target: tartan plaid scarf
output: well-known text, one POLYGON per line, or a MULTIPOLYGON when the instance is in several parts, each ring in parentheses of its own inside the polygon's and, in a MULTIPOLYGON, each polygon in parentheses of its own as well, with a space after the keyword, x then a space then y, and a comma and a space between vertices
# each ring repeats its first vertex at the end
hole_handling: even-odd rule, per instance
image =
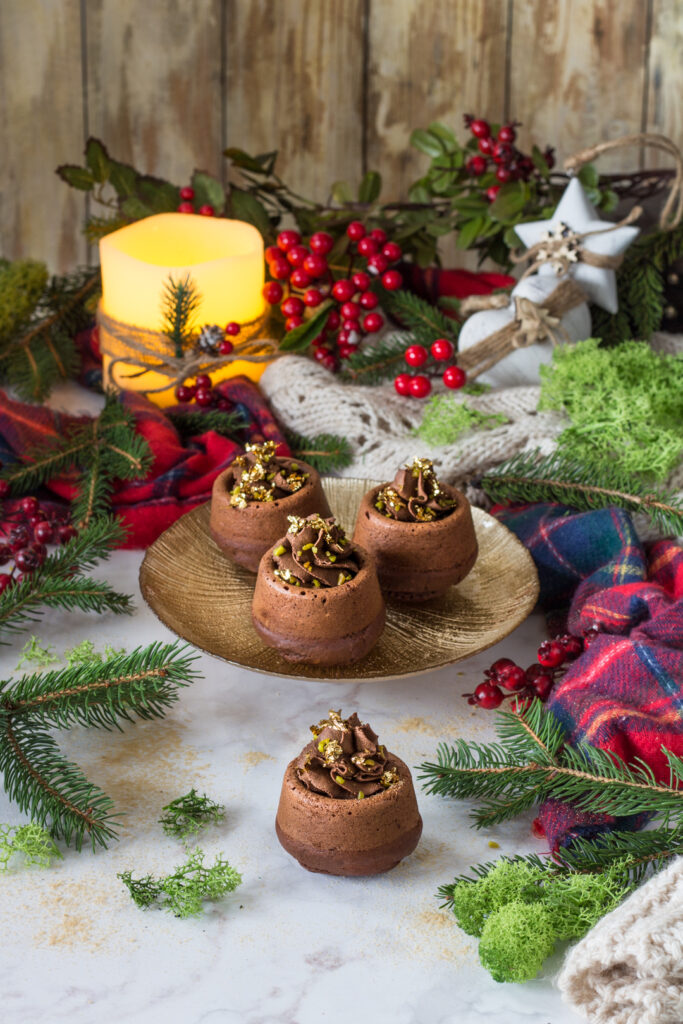
MULTIPOLYGON (((113 494, 112 505, 128 529, 125 548, 145 548, 179 517, 209 499, 214 478, 232 462, 242 449, 240 444, 213 431, 202 432, 183 443, 168 417, 141 394, 122 392, 119 400, 133 413, 138 431, 148 442, 154 459, 151 471, 145 479, 119 482, 113 494)), ((46 407, 14 401, 0 391, 0 459, 5 465, 21 458, 22 453, 64 436, 72 425, 88 419, 56 412, 46 407)), ((240 411, 246 425, 243 434, 245 441, 273 440, 279 442, 279 454, 289 454, 289 450, 269 408, 256 385, 244 377, 235 377, 217 385, 216 390, 231 402, 229 411, 240 411)), ((81 381, 93 387, 101 377, 95 331, 86 331, 78 339, 83 355, 81 381)), ((75 495, 77 471, 54 478, 47 487, 50 496, 69 502, 75 495)))
MULTIPOLYGON (((547 705, 562 724, 572 745, 584 742, 612 752, 629 763, 639 757, 648 764, 659 781, 669 781, 662 746, 683 757, 683 549, 667 539, 643 547, 627 512, 614 508, 577 514, 560 505, 536 504, 501 510, 497 514, 530 550, 540 575, 540 604, 547 612, 569 605, 568 628, 572 633, 590 636, 590 644, 554 687, 547 705)), ((644 816, 615 819, 607 815, 589 815, 556 801, 547 801, 538 817, 552 848, 569 843, 574 835, 591 836, 611 828, 638 828, 644 823, 644 816)))

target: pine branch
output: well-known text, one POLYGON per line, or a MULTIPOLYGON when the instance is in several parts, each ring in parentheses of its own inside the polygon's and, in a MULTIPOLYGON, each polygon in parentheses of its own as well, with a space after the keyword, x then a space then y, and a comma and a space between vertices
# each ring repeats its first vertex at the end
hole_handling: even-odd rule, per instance
POLYGON ((185 411, 175 410, 166 414, 184 442, 189 438, 212 431, 233 440, 240 440, 243 432, 247 428, 247 423, 242 413, 237 410, 231 412, 210 409, 205 412, 190 410, 185 411))
POLYGON ((185 350, 189 346, 192 335, 192 321, 201 301, 201 296, 189 273, 182 279, 178 280, 170 276, 165 286, 162 299, 163 331, 174 346, 174 353, 176 358, 182 358, 185 350))
POLYGON ((380 305, 397 320, 401 326, 408 329, 414 337, 415 342, 429 346, 435 339, 443 337, 449 339, 457 347, 457 341, 460 329, 460 323, 444 314, 439 308, 411 292, 400 290, 392 292, 381 288, 380 295, 380 305))
POLYGON ((655 814, 668 821, 671 816, 683 813, 683 791, 677 787, 683 776, 683 762, 664 750, 671 768, 672 783, 669 787, 656 781, 647 765, 640 762, 627 765, 614 754, 584 745, 575 748, 561 747, 562 735, 558 724, 549 712, 543 712, 541 703, 535 700, 526 712, 499 715, 499 744, 480 745, 459 740, 453 746, 439 745, 436 763, 424 763, 421 769, 426 791, 458 798, 477 798, 483 803, 472 813, 476 827, 487 827, 512 817, 521 810, 550 798, 570 802, 583 810, 620 816, 644 813, 655 814))
POLYGON ((165 645, 159 642, 129 653, 116 654, 101 661, 92 660, 62 669, 26 675, 16 681, 0 682, 0 711, 11 715, 14 721, 28 717, 42 725, 64 728, 74 725, 121 729, 120 721, 149 720, 162 717, 167 709, 179 699, 179 688, 190 684, 198 676, 192 665, 197 656, 189 653, 190 648, 177 642, 165 645))
POLYGON ((49 732, 29 719, 17 720, 3 711, 0 715, 0 769, 8 797, 41 826, 50 824, 52 835, 64 839, 68 845, 73 841, 77 849, 81 849, 83 838, 87 834, 94 848, 98 845, 106 847, 109 840, 115 838, 115 822, 111 813, 113 806, 111 800, 86 778, 78 767, 65 759, 49 732))
POLYGON ((350 465, 353 460, 353 452, 349 441, 345 438, 337 435, 325 434, 320 434, 310 438, 290 431, 285 431, 285 436, 293 456, 301 459, 308 463, 321 473, 327 473, 350 465))
POLYGON ((41 605, 69 610, 77 609, 98 612, 109 611, 119 614, 130 614, 133 609, 131 597, 115 592, 108 583, 94 580, 85 575, 96 563, 109 557, 112 548, 120 543, 124 535, 120 523, 113 518, 95 519, 72 539, 48 556, 40 568, 0 594, 0 630, 15 631, 38 617, 41 605))
POLYGON ((599 466, 589 463, 583 464, 558 452, 546 457, 536 450, 531 452, 522 452, 488 472, 481 480, 481 486, 493 501, 506 503, 517 502, 558 502, 581 511, 618 506, 630 512, 646 514, 662 532, 669 532, 677 535, 683 533, 683 501, 673 492, 646 484, 641 480, 606 462, 599 466))
POLYGON ((341 374, 341 379, 346 382, 367 385, 374 385, 393 378, 404 364, 405 349, 410 345, 412 340, 410 336, 393 334, 375 344, 361 348, 345 361, 341 374))

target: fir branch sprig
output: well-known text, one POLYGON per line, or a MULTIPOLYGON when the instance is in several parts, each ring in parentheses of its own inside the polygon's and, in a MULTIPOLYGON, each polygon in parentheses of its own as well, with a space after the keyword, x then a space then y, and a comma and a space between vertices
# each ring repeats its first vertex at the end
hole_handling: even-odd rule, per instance
POLYGON ((285 436, 293 456, 301 459, 308 463, 321 473, 328 473, 334 470, 346 467, 353 461, 353 452, 349 441, 341 436, 329 434, 321 434, 309 437, 286 430, 285 436))
POLYGON ((76 333, 92 323, 92 314, 88 307, 100 286, 100 273, 88 268, 48 279, 45 274, 40 288, 29 292, 31 298, 30 309, 24 309, 12 290, 20 283, 14 280, 23 264, 9 264, 0 271, 0 290, 6 290, 2 303, 17 304, 22 310, 22 315, 11 326, 0 312, 0 381, 9 383, 23 399, 40 401, 48 394, 51 387, 58 379, 67 379, 76 373, 80 360, 73 340, 76 333))
POLYGON ((201 300, 201 296, 189 273, 184 278, 176 279, 171 275, 165 285, 162 298, 163 333, 168 337, 174 347, 174 354, 176 358, 182 358, 192 339, 193 320, 201 300))
POLYGON ((67 728, 74 725, 121 729, 121 722, 159 718, 179 698, 179 688, 189 685, 198 676, 192 665, 197 656, 189 653, 190 648, 177 642, 166 644, 158 642, 143 648, 139 647, 130 653, 117 653, 103 660, 92 660, 61 669, 33 673, 11 682, 0 682, 0 710, 16 719, 30 716, 33 721, 59 728, 67 728))
POLYGON ((529 452, 521 452, 487 472, 481 480, 481 487, 493 501, 505 503, 514 502, 558 502, 580 511, 618 506, 630 512, 646 514, 658 529, 678 535, 683 533, 683 501, 676 493, 647 483, 607 461, 599 465, 589 462, 584 463, 558 452, 545 456, 537 449, 529 452))
POLYGON ((343 381, 371 386, 394 378, 404 361, 405 351, 412 341, 411 336, 407 334, 389 336, 375 344, 361 348, 345 361, 340 376, 343 381))
POLYGON ((439 307, 430 303, 411 292, 402 290, 388 291, 382 288, 379 293, 381 306, 412 334, 414 342, 424 345, 428 347, 438 338, 444 337, 451 341, 457 349, 457 341, 460 329, 460 323, 444 314, 439 307))
POLYGON ((563 729, 551 713, 545 713, 542 702, 535 700, 525 712, 500 714, 498 729, 500 743, 487 745, 469 744, 462 740, 451 746, 440 744, 436 763, 426 763, 420 766, 426 791, 440 795, 479 800, 482 804, 471 813, 475 826, 481 828, 497 824, 549 798, 570 802, 582 810, 619 816, 646 813, 658 814, 666 824, 672 816, 683 813, 683 790, 678 788, 683 780, 683 762, 663 748, 669 767, 671 784, 665 785, 656 781, 650 768, 643 761, 628 765, 615 755, 586 745, 566 747, 563 729))
POLYGON ((244 415, 239 410, 229 411, 210 409, 206 411, 184 410, 174 410, 166 414, 184 442, 191 437, 212 431, 233 440, 240 440, 247 425, 244 415))
POLYGON ((0 632, 18 630, 37 618, 43 605, 47 607, 98 612, 109 611, 119 614, 130 614, 133 609, 131 598, 117 592, 106 582, 92 579, 86 574, 96 563, 109 557, 112 549, 122 542, 125 533, 118 521, 107 516, 94 520, 73 538, 49 555, 41 567, 17 584, 4 590, 0 597, 0 632))
POLYGON ((196 657, 188 653, 187 645, 157 643, 131 652, 54 671, 33 674, 0 683, 0 769, 8 795, 41 826, 49 824, 53 835, 74 843, 79 850, 86 835, 94 846, 104 846, 117 835, 112 802, 97 786, 87 780, 81 769, 63 756, 49 729, 76 725, 120 729, 122 721, 159 718, 178 697, 180 688, 190 684, 197 677, 192 665, 196 657))
POLYGON ((114 394, 108 394, 101 414, 87 423, 74 425, 63 437, 56 438, 47 444, 33 448, 22 455, 22 462, 9 464, 0 471, 0 478, 8 482, 14 495, 31 491, 61 474, 76 469, 80 470, 79 491, 72 508, 72 518, 77 525, 86 527, 94 518, 107 514, 114 480, 131 480, 146 474, 151 466, 152 458, 148 443, 136 430, 133 414, 122 405, 114 394))

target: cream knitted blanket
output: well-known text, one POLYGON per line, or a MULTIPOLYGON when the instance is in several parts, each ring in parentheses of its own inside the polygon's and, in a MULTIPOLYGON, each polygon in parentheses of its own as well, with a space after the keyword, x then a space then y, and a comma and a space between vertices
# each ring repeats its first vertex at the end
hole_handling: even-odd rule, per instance
POLYGON ((566 1000, 592 1024, 683 1024, 683 858, 678 858, 630 896, 624 903, 601 920, 568 954, 558 980, 559 987, 566 1000))
MULTIPOLYGON (((479 475, 521 451, 538 448, 546 455, 556 448, 556 438, 569 423, 564 415, 556 412, 536 412, 541 390, 539 386, 499 388, 480 396, 466 396, 452 392, 456 401, 466 401, 470 407, 486 413, 502 413, 509 422, 493 429, 471 431, 450 445, 431 446, 413 436, 413 430, 421 424, 425 403, 398 396, 391 383, 373 387, 343 384, 338 378, 308 358, 292 355, 278 359, 266 368, 259 384, 278 419, 288 429, 307 436, 325 433, 345 436, 350 442, 354 455, 353 462, 339 473, 344 476, 391 480, 398 468, 417 454, 431 458, 441 477, 451 484, 462 484, 465 478, 479 475)), ((652 337, 652 346, 662 352, 683 352, 683 336, 660 334, 652 337)), ((655 535, 644 517, 637 517, 636 525, 641 538, 648 539, 655 535)), ((673 489, 683 492, 683 462, 669 482, 673 489)), ((467 492, 471 502, 481 503, 484 495, 470 488, 467 492)), ((438 383, 434 393, 445 393, 448 389, 438 383)))

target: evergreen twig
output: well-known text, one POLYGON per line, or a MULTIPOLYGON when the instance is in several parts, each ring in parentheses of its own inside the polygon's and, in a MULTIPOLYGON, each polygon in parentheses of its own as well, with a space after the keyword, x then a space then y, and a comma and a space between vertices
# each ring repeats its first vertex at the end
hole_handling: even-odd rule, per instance
POLYGON ((644 482, 607 461, 599 466, 589 463, 584 464, 560 453, 543 456, 539 450, 520 453, 486 473, 481 480, 481 486, 491 499, 497 502, 558 502, 580 511, 617 506, 630 512, 646 514, 660 530, 678 535, 683 533, 683 501, 673 492, 644 482))
POLYGON ((178 688, 190 684, 197 675, 192 666, 194 659, 185 645, 156 643, 128 654, 117 654, 103 661, 25 676, 15 682, 8 680, 0 683, 0 769, 8 795, 42 827, 49 822, 52 834, 80 848, 86 834, 93 845, 105 845, 116 836, 112 802, 99 788, 87 780, 80 768, 62 755, 49 729, 74 725, 119 728, 122 720, 162 718, 168 706, 178 698, 178 688))
POLYGON ((182 358, 185 350, 189 346, 192 336, 193 318, 199 306, 201 297, 196 286, 189 273, 183 279, 176 279, 171 275, 165 285, 162 300, 163 330, 173 345, 175 358, 182 358))
POLYGON ((411 292, 403 290, 391 291, 382 288, 380 300, 383 309, 397 319, 402 326, 410 331, 415 342, 429 347, 434 340, 441 337, 447 338, 457 347, 457 341, 460 329, 460 323, 444 314, 439 308, 411 292))
POLYGON ((393 334, 375 344, 361 348, 345 361, 341 374, 341 379, 347 382, 366 385, 374 385, 393 378, 404 363, 405 350, 412 341, 410 335, 393 334))
POLYGON ((234 440, 239 440, 247 425, 245 418, 239 410, 226 411, 210 409, 202 412, 191 410, 184 411, 178 410, 171 411, 166 414, 184 442, 191 437, 211 431, 234 440))
POLYGON ((321 473, 328 473, 334 470, 346 467, 353 461, 353 452, 349 441, 341 436, 329 434, 320 434, 313 437, 308 437, 289 431, 285 431, 285 436, 293 456, 301 459, 308 463, 321 473))

